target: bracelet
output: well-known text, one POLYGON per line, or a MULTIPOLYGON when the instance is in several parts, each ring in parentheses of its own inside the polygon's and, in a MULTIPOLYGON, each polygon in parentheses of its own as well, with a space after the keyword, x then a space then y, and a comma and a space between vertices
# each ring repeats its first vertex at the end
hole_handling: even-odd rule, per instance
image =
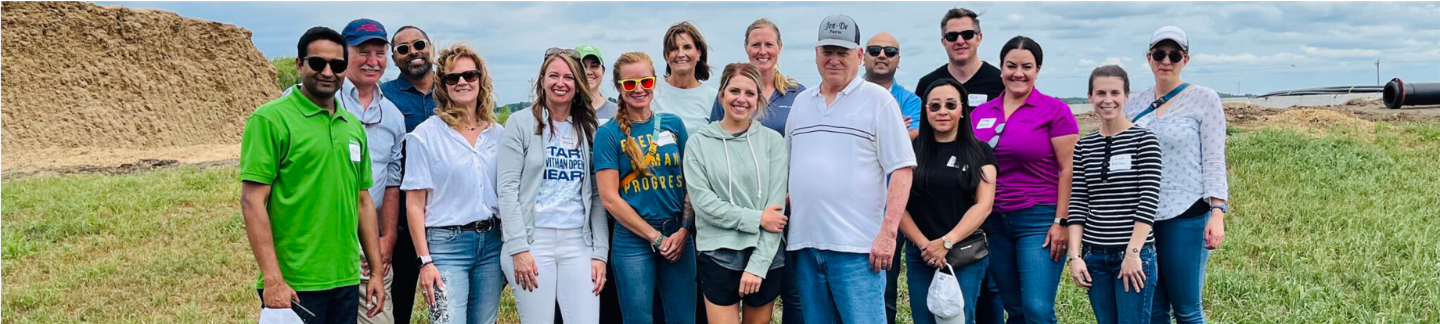
POLYGON ((656 252, 658 253, 660 249, 660 247, 664 240, 667 236, 663 234, 660 234, 655 241, 651 243, 652 252, 656 252))

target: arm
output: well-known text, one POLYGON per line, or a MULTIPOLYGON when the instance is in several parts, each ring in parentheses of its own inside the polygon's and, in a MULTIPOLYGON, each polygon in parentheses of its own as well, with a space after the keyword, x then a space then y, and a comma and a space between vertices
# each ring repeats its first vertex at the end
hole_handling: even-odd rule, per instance
MULTIPOLYGON (((371 274, 378 274, 382 276, 388 263, 384 263, 378 236, 378 223, 376 209, 372 199, 367 189, 360 189, 358 193, 359 216, 358 233, 363 253, 369 264, 369 270, 371 274)), ((365 288, 365 298, 367 302, 362 305, 369 310, 368 315, 373 316, 382 310, 385 297, 385 289, 383 280, 370 280, 365 288), (370 301, 374 301, 373 305, 370 301)))
POLYGON ((402 192, 399 187, 402 180, 404 145, 404 133, 397 133, 393 141, 394 145, 389 155, 389 162, 386 166, 387 179, 384 183, 385 187, 379 218, 380 224, 380 235, 382 262, 390 265, 393 255, 393 251, 397 238, 399 212, 405 207, 400 205, 402 192))
MULTIPOLYGON (((788 149, 779 137, 770 137, 771 144, 768 151, 769 165, 762 171, 765 176, 765 207, 771 209, 779 208, 779 211, 771 211, 771 213, 783 213, 788 187, 788 149)), ((768 271, 774 259, 774 252, 779 251, 784 232, 760 231, 760 237, 755 249, 753 250, 745 271, 763 279, 768 271)))
MULTIPOLYGON (((1058 195, 1055 218, 1063 220, 1068 211, 1073 179, 1073 154, 1075 146, 1078 141, 1078 134, 1071 134, 1051 138, 1051 144, 1054 150, 1059 169, 1058 195)), ((1061 261, 1065 254, 1064 250, 1068 247, 1067 240, 1069 239, 1067 231, 1058 223, 1054 223, 1048 231, 1046 240, 1042 247, 1048 247, 1051 251, 1050 255, 1053 260, 1061 261)))
MULTIPOLYGON (((1084 264, 1083 260, 1079 260, 1082 250, 1083 229, 1089 214, 1089 199, 1088 184, 1083 167, 1089 159, 1085 158, 1088 151, 1077 147, 1072 158, 1073 164, 1083 166, 1078 168, 1072 166, 1071 170, 1072 178, 1072 188, 1067 211, 1068 235, 1071 238, 1068 243, 1068 254, 1073 268, 1077 264, 1084 264)), ((1085 276, 1075 276, 1079 273, 1072 273, 1078 283, 1081 283, 1085 276)))
POLYGON ((930 240, 919 230, 918 225, 914 222, 913 217, 909 211, 907 211, 902 214, 901 221, 899 225, 899 232, 902 234, 914 244, 918 247, 923 248, 927 247, 930 240))
POLYGON ((661 232, 651 227, 619 194, 619 171, 615 169, 604 169, 596 172, 596 181, 599 188, 602 205, 620 224, 636 234, 651 242, 660 237, 661 232))
POLYGON ((977 230, 984 221, 988 218, 994 203, 997 171, 993 165, 986 165, 981 168, 983 176, 982 180, 977 187, 975 195, 976 203, 970 207, 962 217, 961 221, 949 232, 941 239, 947 239, 952 242, 958 242, 966 238, 977 230))
POLYGON ((498 149, 497 177, 499 216, 501 220, 503 246, 506 256, 511 256, 530 250, 526 228, 530 224, 526 224, 521 215, 522 206, 528 205, 533 208, 535 201, 523 205, 519 198, 524 167, 526 163, 527 145, 526 139, 534 134, 532 128, 518 126, 520 118, 510 118, 505 128, 498 149))
MULTIPOLYGON (((241 209, 245 225, 246 233, 251 249, 262 275, 264 286, 268 288, 274 287, 278 288, 289 289, 285 282, 277 259, 269 215, 266 206, 272 189, 271 185, 248 181, 243 181, 242 186, 241 209)), ((283 306, 270 304, 267 298, 267 307, 272 306, 278 308, 283 306)), ((282 299, 287 305, 292 298, 282 299)))
POLYGON ((686 181, 687 194, 699 220, 724 229, 733 230, 751 234, 759 233, 762 210, 756 210, 740 207, 730 202, 727 196, 723 197, 712 190, 710 186, 710 182, 705 173, 704 160, 694 142, 689 144, 684 155, 683 170, 686 181))
MULTIPOLYGON (((1211 197, 1210 202, 1212 206, 1225 205, 1228 199, 1228 181, 1226 157, 1226 121, 1222 104, 1217 95, 1210 91, 1206 104, 1200 126, 1202 163, 1201 169, 1205 183, 1205 196, 1211 197)), ((1205 229, 1206 248, 1211 249, 1219 248, 1224 238, 1224 220, 1226 212, 1212 207, 1210 219, 1205 229)))
POLYGON ((247 121, 242 138, 240 166, 242 189, 240 205, 245 225, 246 234, 254 257, 261 272, 264 291, 262 298, 263 306, 269 308, 289 308, 292 301, 297 301, 298 297, 285 281, 279 264, 275 247, 272 225, 267 208, 268 200, 272 191, 272 184, 278 176, 278 165, 283 157, 288 146, 287 137, 282 128, 276 127, 257 109, 257 113, 252 115, 247 121))

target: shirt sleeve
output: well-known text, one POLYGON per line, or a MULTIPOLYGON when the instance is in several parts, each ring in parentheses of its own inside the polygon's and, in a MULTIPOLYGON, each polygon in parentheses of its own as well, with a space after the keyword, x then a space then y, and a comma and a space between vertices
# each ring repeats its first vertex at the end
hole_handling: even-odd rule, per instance
MULTIPOLYGON (((405 134, 403 128, 395 132, 394 140, 390 143, 393 143, 389 157, 389 161, 386 166, 386 181, 384 186, 389 187, 393 186, 398 187, 402 180, 402 176, 404 152, 404 147, 403 143, 405 134)), ((400 127, 404 127, 402 122, 400 127)))
POLYGON ((596 133, 593 148, 593 168, 596 172, 607 169, 619 169, 620 141, 617 139, 620 135, 616 129, 602 127, 596 133))
POLYGON ((405 175, 401 187, 402 190, 426 190, 434 188, 432 176, 430 172, 426 146, 423 139, 414 132, 405 136, 405 141, 406 159, 404 171, 405 175))
POLYGON ((709 180, 706 176, 705 160, 697 148, 692 145, 684 154, 683 171, 686 179, 685 184, 690 201, 700 220, 719 228, 754 234, 759 233, 762 210, 755 210, 741 207, 727 200, 729 197, 722 197, 711 188, 709 180))
POLYGON ((525 232, 525 223, 521 216, 520 189, 526 154, 526 140, 533 133, 515 125, 521 122, 519 117, 508 119, 508 126, 502 134, 497 154, 497 179, 499 206, 502 230, 502 237, 505 255, 513 255, 531 250, 525 232))
POLYGON ((916 165, 915 156, 908 132, 901 116, 897 101, 891 96, 887 96, 879 103, 883 106, 876 110, 877 114, 876 123, 876 151, 879 157, 881 166, 885 173, 889 174, 899 169, 916 165))
POLYGON ((1074 166, 1072 170, 1073 179, 1066 223, 1071 224, 1078 224, 1083 226, 1089 214, 1088 184, 1085 175, 1085 169, 1088 164, 1090 158, 1087 154, 1086 148, 1093 137, 1087 136, 1076 147, 1073 153, 1073 161, 1074 166))
POLYGON ((1200 121, 1201 169, 1204 181, 1205 197, 1212 197, 1228 200, 1228 183, 1226 155, 1227 122, 1225 118, 1222 101, 1214 91, 1206 91, 1200 102, 1196 103, 1201 112, 1200 121))
POLYGON ((1078 126, 1075 118, 1068 105, 1056 100, 1057 108, 1049 130, 1049 137, 1052 138, 1070 135, 1078 135, 1078 126))
POLYGON ((910 118, 911 122, 906 126, 910 130, 918 130, 919 124, 922 120, 921 116, 923 107, 921 99, 913 93, 907 93, 902 98, 904 100, 899 103, 905 116, 910 118))
POLYGON ((709 117, 708 121, 713 122, 722 120, 724 115, 723 108, 719 101, 719 96, 717 95, 709 117))
MULTIPOLYGON (((358 139, 361 155, 359 172, 356 174, 357 182, 357 186, 360 191, 366 191, 375 185, 372 170, 372 159, 368 144, 368 139, 363 128, 358 122, 353 125, 355 129, 354 133, 358 139)), ((380 204, 376 201, 376 205, 380 204)))
POLYGON ((241 180, 265 184, 272 184, 277 177, 279 161, 286 153, 287 140, 284 132, 267 117, 254 113, 246 122, 242 137, 240 164, 241 180))

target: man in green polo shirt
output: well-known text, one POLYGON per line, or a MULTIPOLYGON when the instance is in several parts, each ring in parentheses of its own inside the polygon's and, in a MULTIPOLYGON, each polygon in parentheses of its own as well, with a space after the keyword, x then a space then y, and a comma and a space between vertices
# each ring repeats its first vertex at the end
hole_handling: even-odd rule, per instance
MULTIPOLYGON (((304 33, 297 46, 298 58, 295 62, 303 83, 285 96, 260 106, 247 120, 242 141, 240 164, 242 187, 241 207, 251 248, 261 273, 257 284, 264 308, 292 309, 309 323, 356 323, 360 300, 359 245, 363 247, 373 273, 383 273, 384 265, 378 252, 377 222, 373 202, 367 190, 372 184, 367 138, 360 119, 340 107, 335 97, 347 66, 348 51, 340 34, 326 27, 315 27, 304 33)), ((373 316, 383 309, 384 289, 382 281, 373 280, 365 287, 368 315, 373 316)))

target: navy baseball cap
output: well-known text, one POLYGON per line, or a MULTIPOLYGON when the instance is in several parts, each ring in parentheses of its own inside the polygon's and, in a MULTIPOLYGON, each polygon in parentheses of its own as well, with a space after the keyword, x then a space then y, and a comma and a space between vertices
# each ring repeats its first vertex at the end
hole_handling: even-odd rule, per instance
POLYGON ((374 20, 366 18, 361 18, 350 22, 342 32, 342 37, 349 46, 357 46, 367 41, 378 39, 388 44, 386 31, 382 24, 374 20))

